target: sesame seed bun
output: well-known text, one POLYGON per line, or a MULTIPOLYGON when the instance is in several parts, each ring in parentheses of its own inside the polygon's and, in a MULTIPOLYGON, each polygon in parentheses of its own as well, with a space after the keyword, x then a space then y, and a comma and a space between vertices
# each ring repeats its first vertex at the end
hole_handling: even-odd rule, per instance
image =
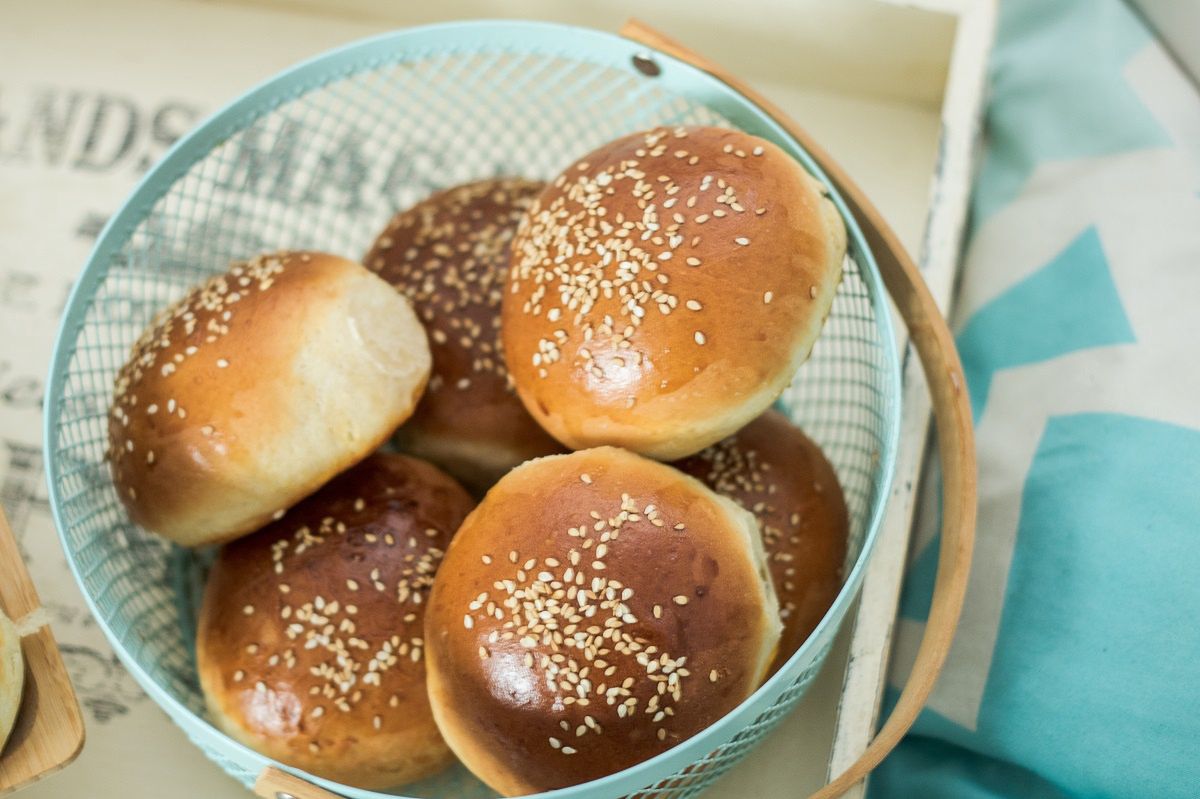
POLYGON ((116 489, 135 522, 180 544, 192 546, 228 540, 255 529, 378 447, 412 412, 428 378, 431 360, 424 331, 407 302, 384 282, 359 264, 328 254, 291 252, 260 256, 206 282, 158 316, 133 349, 130 359, 118 374, 109 420, 109 456, 116 489))
POLYGON ((835 471, 819 447, 781 413, 771 410, 728 438, 675 465, 753 513, 758 521, 780 607, 783 630, 778 653, 770 671, 773 675, 804 642, 829 610, 841 587, 849 530, 849 519, 845 500, 835 471))
POLYGON ((753 693, 776 652, 779 634, 778 610, 754 519, 749 513, 673 468, 616 448, 604 447, 534 460, 515 469, 497 483, 460 529, 445 558, 427 610, 428 684, 435 717, 447 743, 476 776, 505 795, 520 795, 577 784, 619 771, 660 753, 706 728, 753 693))
POLYGON ((611 443, 663 460, 687 456, 736 431, 770 406, 809 354, 827 316, 842 272, 847 237, 840 217, 821 186, 781 149, 762 139, 737 131, 714 128, 675 128, 635 134, 603 146, 569 167, 533 202, 514 239, 508 290, 503 299, 503 340, 508 367, 523 402, 542 427, 572 449, 611 443))
POLYGON ((25 665, 19 636, 11 620, 0 609, 0 755, 2 753, 8 737, 12 730, 20 707, 23 690, 25 665))
POLYGON ((198 628, 197 665, 211 720, 231 737, 276 760, 343 784, 366 789, 387 789, 436 773, 453 761, 432 720, 425 684, 423 625, 425 598, 449 540, 474 503, 460 485, 428 463, 400 455, 376 454, 337 478, 264 529, 224 547, 209 577, 198 628))
POLYGON ((428 331, 434 364, 429 385, 412 418, 397 432, 397 444, 404 450, 437 463, 469 487, 481 493, 513 467, 528 459, 561 451, 562 447, 530 417, 510 384, 500 348, 500 306, 513 234, 523 213, 544 184, 517 178, 502 178, 449 188, 396 215, 376 240, 363 262, 407 297, 428 331))

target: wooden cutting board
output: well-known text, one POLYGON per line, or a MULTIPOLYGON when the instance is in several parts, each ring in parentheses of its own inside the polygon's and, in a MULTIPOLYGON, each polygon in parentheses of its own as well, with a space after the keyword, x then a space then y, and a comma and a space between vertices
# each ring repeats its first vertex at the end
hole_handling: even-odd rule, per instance
MULTIPOLYGON (((85 731, 76 696, 49 625, 43 624, 35 630, 26 630, 21 642, 26 666, 24 693, 14 728, 0 756, 0 796, 10 793, 61 769, 73 761, 82 749, 85 731)), ((38 596, 20 555, 14 536, 0 508, 0 609, 23 630, 22 622, 41 607, 38 596)))

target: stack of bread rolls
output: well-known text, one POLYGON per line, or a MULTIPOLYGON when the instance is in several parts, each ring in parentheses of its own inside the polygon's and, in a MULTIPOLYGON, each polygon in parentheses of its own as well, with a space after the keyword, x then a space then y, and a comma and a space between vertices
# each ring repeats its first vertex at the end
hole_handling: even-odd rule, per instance
POLYGON ((222 545, 208 580, 196 641, 199 678, 214 725, 272 759, 337 782, 367 790, 394 787, 434 774, 455 759, 505 796, 549 790, 600 778, 654 756, 705 729, 748 697, 797 650, 820 622, 841 586, 849 518, 836 474, 815 443, 770 407, 808 356, 831 308, 845 258, 845 228, 822 186, 775 144, 733 129, 685 127, 634 133, 585 155, 545 183, 512 176, 449 187, 391 218, 360 261, 312 251, 257 255, 199 286, 152 321, 118 376, 109 417, 109 454, 115 486, 133 521, 183 546, 222 545))

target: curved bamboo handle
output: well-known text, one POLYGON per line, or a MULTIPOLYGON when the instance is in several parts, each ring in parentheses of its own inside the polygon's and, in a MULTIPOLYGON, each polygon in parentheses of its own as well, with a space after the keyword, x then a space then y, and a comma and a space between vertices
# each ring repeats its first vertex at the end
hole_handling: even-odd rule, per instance
POLYGON ((811 799, 831 799, 841 795, 877 766, 906 733, 927 701, 948 653, 961 611, 968 579, 975 532, 976 502, 976 465, 971 412, 960 363, 953 338, 917 268, 886 221, 862 191, 820 145, 778 107, 720 67, 637 20, 632 18, 621 29, 619 34, 692 65, 716 77, 760 107, 803 146, 823 168, 859 222, 874 255, 887 290, 905 320, 927 378, 932 398, 941 459, 944 496, 942 535, 935 589, 926 629, 909 678, 892 713, 861 756, 845 771, 812 795, 811 799))

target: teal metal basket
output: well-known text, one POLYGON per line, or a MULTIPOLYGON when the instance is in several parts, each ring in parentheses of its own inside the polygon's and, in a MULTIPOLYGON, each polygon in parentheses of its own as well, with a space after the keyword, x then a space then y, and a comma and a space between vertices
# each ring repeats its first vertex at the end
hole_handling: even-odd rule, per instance
MULTIPOLYGON (((216 730, 207 720, 193 662, 194 613, 205 566, 202 555, 176 548, 131 523, 115 493, 105 458, 106 416, 116 372, 153 314, 206 276, 226 269, 230 260, 277 248, 312 248, 359 258, 391 215, 440 188, 493 175, 551 176, 580 155, 613 138, 657 125, 699 124, 737 127, 776 142, 827 185, 827 178, 800 145, 758 107, 724 83, 692 66, 611 34, 541 23, 471 22, 418 28, 367 39, 302 63, 240 97, 181 141, 149 173, 104 230, 71 296, 57 341, 49 379, 45 436, 51 504, 69 561, 90 608, 124 664, 146 691, 214 762, 248 786, 268 765, 297 773, 240 745, 216 730)), ((787 665, 739 707, 702 733, 649 761, 602 780, 541 795, 577 799, 693 796, 737 762, 796 704, 819 670, 861 584, 889 491, 898 432, 899 366, 885 293, 862 233, 837 192, 833 194, 850 234, 845 275, 821 340, 779 405, 822 445, 840 476, 853 522, 845 584, 820 626, 787 665)), ((437 778, 402 789, 405 796, 465 799, 495 795, 459 767, 437 778)), ((355 799, 382 796, 299 774, 317 785, 355 799)))

